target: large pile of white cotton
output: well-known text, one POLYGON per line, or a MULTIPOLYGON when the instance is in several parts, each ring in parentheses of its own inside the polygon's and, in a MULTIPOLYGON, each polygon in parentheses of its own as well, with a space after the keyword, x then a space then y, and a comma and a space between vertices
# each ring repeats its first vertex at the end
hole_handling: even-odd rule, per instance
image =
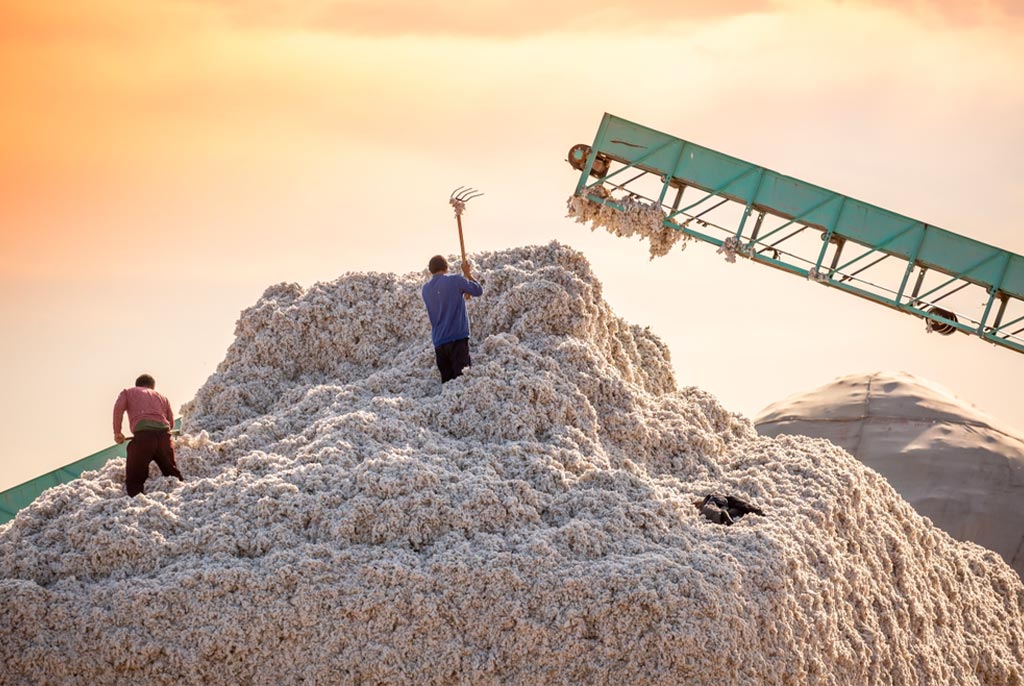
POLYGON ((122 460, 48 492, 0 531, 0 680, 5 684, 720 684, 1021 684, 1024 679, 1024 585, 997 555, 972 544, 956 542, 913 511, 881 477, 826 441, 792 437, 766 438, 697 388, 676 388, 666 348, 650 332, 627 325, 610 311, 584 257, 568 248, 555 244, 475 256, 486 294, 471 301, 473 367, 461 378, 440 387, 419 292, 423 275, 353 274, 311 288, 277 285, 241 316, 228 356, 188 406, 177 454, 187 482, 152 477, 146 496, 125 497, 122 460), (703 519, 691 502, 712 491, 744 497, 765 510, 727 527, 703 519))

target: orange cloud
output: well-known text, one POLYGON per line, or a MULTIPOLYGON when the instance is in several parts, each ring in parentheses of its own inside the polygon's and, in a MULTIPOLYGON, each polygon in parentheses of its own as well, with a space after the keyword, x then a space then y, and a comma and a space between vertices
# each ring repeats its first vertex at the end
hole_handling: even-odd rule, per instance
POLYGON ((0 39, 6 47, 12 44, 41 47, 70 41, 74 43, 111 44, 162 42, 161 36, 172 35, 183 29, 195 28, 202 17, 195 6, 167 0, 136 2, 129 0, 92 0, 87 3, 65 3, 33 2, 29 0, 0 0, 0 39))
MULTIPOLYGON (((1018 0, 852 0, 853 2, 879 8, 900 11, 925 20, 936 19, 956 25, 967 27, 978 24, 1024 19, 1024 5, 1018 0)), ((837 4, 842 4, 844 0, 834 0, 837 4)))
POLYGON ((219 8, 231 21, 244 25, 266 27, 290 27, 348 35, 389 36, 407 35, 432 36, 436 35, 517 38, 568 31, 632 31, 689 21, 697 22, 770 10, 777 4, 777 0, 731 0, 727 2, 708 2, 703 0, 564 0, 557 2, 502 0, 483 0, 477 3, 458 0, 404 0, 385 2, 370 0, 323 0, 298 4, 284 0, 269 0, 241 2, 237 0, 193 0, 198 3, 219 8))
MULTIPOLYGON (((585 138, 603 110, 675 132, 675 121, 694 121, 706 108, 741 113, 758 102, 761 130, 785 126, 789 115, 767 118, 799 102, 816 127, 844 121, 862 131, 891 129, 892 103, 920 113, 915 131, 956 116, 971 122, 969 106, 989 112, 988 130, 1019 112, 1017 91, 1006 88, 1022 61, 1009 27, 964 31, 954 24, 922 25, 906 1, 900 11, 881 9, 872 1, 800 4, 793 0, 759 0, 721 5, 642 0, 632 9, 604 0, 589 4, 574 0, 547 11, 537 3, 473 5, 431 0, 424 6, 393 4, 387 15, 365 1, 94 0, 88 10, 71 3, 0 2, 0 70, 5 74, 4 106, 0 108, 0 270, 32 271, 41 246, 71 263, 88 251, 110 250, 139 225, 160 220, 187 238, 220 211, 241 227, 244 212, 277 204, 283 186, 331 182, 371 160, 410 159, 478 164, 493 141, 528 132, 533 150, 518 145, 503 149, 504 164, 529 170, 564 155, 564 148, 585 138), (674 32, 638 30, 665 20, 676 20, 674 32), (774 7, 778 10, 727 20, 729 13, 774 7), (549 136, 554 153, 541 147, 537 136, 549 136), (864 51, 863 36, 870 34, 875 46, 864 51), (635 29, 617 35, 616 25, 635 29)), ((725 123, 713 128, 728 152, 749 149, 725 123)), ((1018 139, 1012 122, 998 138, 1001 147, 1018 139)))

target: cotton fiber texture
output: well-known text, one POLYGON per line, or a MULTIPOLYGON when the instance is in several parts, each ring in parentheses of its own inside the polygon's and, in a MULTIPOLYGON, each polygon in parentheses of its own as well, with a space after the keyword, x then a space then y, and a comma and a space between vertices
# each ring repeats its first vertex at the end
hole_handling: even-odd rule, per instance
POLYGON ((651 331, 629 325, 610 310, 584 256, 554 243, 472 256, 486 293, 470 302, 473 364, 460 379, 440 385, 420 292, 426 274, 355 273, 307 288, 277 284, 242 315, 224 360, 184 410, 184 435, 176 444, 185 483, 152 475, 145 496, 125 497, 122 460, 49 491, 0 530, 0 681, 6 684, 410 684, 852 685, 901 684, 1021 685, 1024 659, 1024 585, 999 556, 974 544, 957 542, 918 514, 876 473, 824 439, 758 436, 748 420, 726 410, 707 392, 676 385, 667 348, 651 331), (756 504, 763 512, 724 526, 707 521, 692 504, 708 493, 728 493, 756 504))

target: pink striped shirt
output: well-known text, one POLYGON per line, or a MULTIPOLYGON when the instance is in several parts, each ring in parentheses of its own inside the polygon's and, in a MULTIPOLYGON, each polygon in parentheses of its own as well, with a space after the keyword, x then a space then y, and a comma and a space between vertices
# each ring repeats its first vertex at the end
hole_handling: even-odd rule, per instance
POLYGON ((121 433, 123 417, 126 410, 128 414, 129 424, 133 432, 138 423, 143 420, 148 420, 165 423, 170 429, 174 424, 173 414, 169 402, 166 397, 152 389, 137 386, 122 390, 115 403, 113 411, 113 428, 115 434, 121 433))

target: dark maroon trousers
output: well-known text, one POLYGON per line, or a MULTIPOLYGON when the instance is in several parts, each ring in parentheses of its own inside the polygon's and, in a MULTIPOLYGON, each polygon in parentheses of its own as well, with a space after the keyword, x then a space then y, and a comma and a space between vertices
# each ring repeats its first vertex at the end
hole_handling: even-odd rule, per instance
POLYGON ((183 477, 177 467, 170 434, 168 430, 145 430, 136 432, 127 447, 126 470, 126 488, 128 496, 134 496, 144 491, 144 484, 148 477, 150 462, 155 461, 163 476, 174 476, 183 481, 183 477))

